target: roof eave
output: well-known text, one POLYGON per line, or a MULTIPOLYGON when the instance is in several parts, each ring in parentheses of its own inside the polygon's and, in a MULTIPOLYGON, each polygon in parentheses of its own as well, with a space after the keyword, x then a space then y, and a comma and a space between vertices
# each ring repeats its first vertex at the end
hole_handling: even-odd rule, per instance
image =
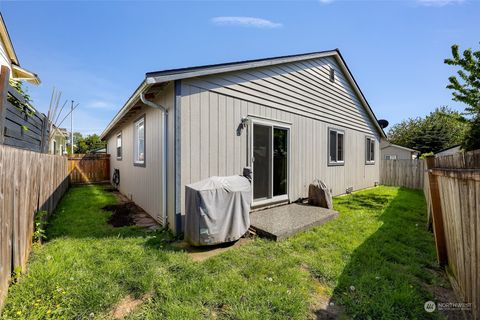
POLYGON ((140 93, 147 88, 152 84, 148 84, 146 80, 143 80, 121 109, 120 109, 104 130, 100 136, 100 139, 104 140, 117 123, 133 106, 136 101, 139 100, 140 93))

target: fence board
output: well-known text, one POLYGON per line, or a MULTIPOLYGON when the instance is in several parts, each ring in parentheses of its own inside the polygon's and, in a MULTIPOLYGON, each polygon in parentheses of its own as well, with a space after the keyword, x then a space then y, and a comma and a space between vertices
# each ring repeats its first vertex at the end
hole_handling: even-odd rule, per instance
POLYGON ((410 160, 381 160, 380 171, 380 183, 384 185, 397 186, 401 186, 416 189, 424 189, 424 175, 425 167, 424 160, 420 159, 414 159, 410 160))
MULTIPOLYGON (((452 275, 452 285, 461 301, 472 303, 472 313, 474 319, 480 319, 480 185, 480 150, 433 158, 433 168, 429 168, 429 174, 428 179, 437 179, 440 193, 440 207, 443 220, 448 265, 452 275)), ((425 189, 427 204, 431 204, 432 198, 427 197, 431 194, 431 190, 425 189)))
POLYGON ((49 122, 47 117, 43 114, 33 109, 25 100, 8 82, 8 74, 3 69, 0 75, 0 144, 2 144, 33 151, 45 153, 48 151, 48 133, 49 122))
POLYGON ((68 187, 67 157, 38 153, 14 148, 0 144, 0 272, 0 307, 5 298, 8 288, 11 273, 16 268, 25 269, 31 248, 34 229, 34 213, 39 210, 46 210, 51 214, 68 187))
POLYGON ((68 156, 68 170, 71 184, 108 182, 110 179, 110 154, 74 154, 68 156))

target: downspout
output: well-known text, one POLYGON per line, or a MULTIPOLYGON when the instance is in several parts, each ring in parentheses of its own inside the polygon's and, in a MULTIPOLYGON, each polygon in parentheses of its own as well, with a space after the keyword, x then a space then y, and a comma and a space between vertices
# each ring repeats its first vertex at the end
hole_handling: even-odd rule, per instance
POLYGON ((144 92, 142 91, 140 95, 141 101, 146 105, 155 109, 158 109, 162 111, 162 125, 163 129, 162 140, 162 148, 163 146, 162 155, 162 208, 162 218, 163 226, 166 227, 167 223, 167 170, 167 154, 168 150, 167 139, 168 129, 167 131, 168 116, 168 112, 165 107, 146 99, 144 92))

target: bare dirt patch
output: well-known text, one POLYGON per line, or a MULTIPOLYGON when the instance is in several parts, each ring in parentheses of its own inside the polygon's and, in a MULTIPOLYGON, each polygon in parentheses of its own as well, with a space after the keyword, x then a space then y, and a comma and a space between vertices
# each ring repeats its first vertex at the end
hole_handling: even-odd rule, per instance
POLYGON ((112 205, 108 205, 102 208, 103 210, 112 212, 112 214, 108 220, 108 223, 114 227, 121 227, 134 225, 134 216, 135 204, 131 202, 127 203, 124 203, 112 205))
MULTIPOLYGON (((426 271, 436 275, 444 281, 439 285, 431 285, 426 283, 422 283, 423 288, 433 294, 434 298, 434 302, 438 305, 438 303, 452 303, 465 302, 459 300, 451 286, 447 275, 442 271, 426 268, 426 271)), ((469 320, 473 318, 470 312, 465 311, 457 309, 450 310, 439 310, 447 319, 452 320, 469 320)))
POLYGON ((207 259, 218 255, 234 248, 237 248, 248 243, 251 239, 244 237, 234 242, 226 243, 217 245, 209 246, 196 247, 192 246, 185 241, 178 242, 173 244, 174 247, 185 250, 192 260, 196 262, 201 262, 207 260, 207 259))
POLYGON ((160 228, 159 223, 154 219, 140 207, 130 200, 116 189, 109 187, 108 186, 105 190, 113 193, 116 197, 119 203, 114 205, 108 205, 102 208, 103 210, 112 212, 112 216, 109 218, 108 223, 114 227, 120 227, 136 225, 151 230, 156 230, 160 228))
POLYGON ((300 267, 301 272, 307 273, 311 278, 313 282, 314 291, 311 297, 310 306, 310 313, 308 319, 324 320, 337 319, 342 318, 344 311, 342 307, 337 305, 333 300, 328 288, 326 284, 325 284, 314 276, 310 270, 309 266, 303 263, 300 267))
POLYGON ((130 295, 127 296, 121 299, 115 306, 112 310, 111 313, 111 317, 114 319, 123 319, 132 312, 136 310, 144 301, 151 297, 152 296, 147 294, 139 299, 136 299, 130 295))

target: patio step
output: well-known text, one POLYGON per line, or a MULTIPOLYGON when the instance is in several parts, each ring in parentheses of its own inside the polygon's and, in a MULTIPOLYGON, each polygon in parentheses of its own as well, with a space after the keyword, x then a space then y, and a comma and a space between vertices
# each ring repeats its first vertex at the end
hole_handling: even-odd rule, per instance
POLYGON ((329 209, 297 203, 284 205, 263 210, 255 211, 250 213, 251 228, 260 236, 276 241, 280 241, 305 230, 321 225, 338 216, 338 212, 329 209))

